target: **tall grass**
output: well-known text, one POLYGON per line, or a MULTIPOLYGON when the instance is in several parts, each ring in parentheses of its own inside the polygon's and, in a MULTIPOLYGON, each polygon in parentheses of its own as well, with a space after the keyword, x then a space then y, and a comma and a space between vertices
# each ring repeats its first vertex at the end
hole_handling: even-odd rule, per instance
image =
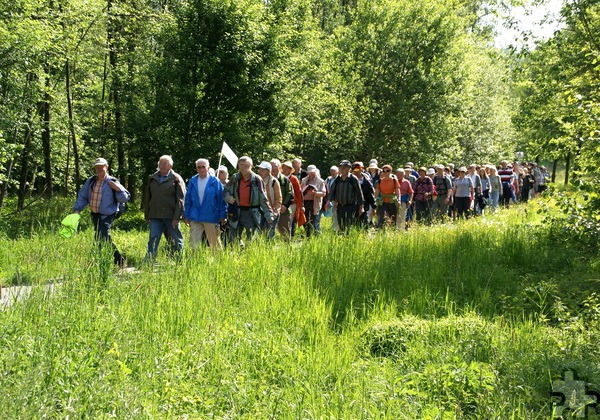
MULTIPOLYGON (((597 389, 600 377, 596 341, 600 300, 593 293, 595 273, 578 260, 575 250, 556 253, 531 211, 514 210, 499 216, 445 226, 416 228, 408 232, 353 233, 346 237, 328 233, 299 243, 255 241, 242 250, 234 247, 219 253, 203 250, 187 253, 178 265, 161 254, 158 266, 141 265, 141 273, 126 274, 113 268, 110 254, 95 251, 90 230, 68 241, 44 233, 30 239, 0 240, 0 265, 4 282, 16 281, 17 269, 33 284, 60 277, 62 286, 50 297, 37 288, 30 298, 0 311, 0 396, 4 415, 11 418, 68 417, 211 418, 547 418, 551 413, 550 386, 568 367, 579 373, 597 389), (573 279, 586 286, 574 293, 568 290, 573 279)), ((138 262, 145 252, 146 232, 116 232, 115 239, 123 252, 138 262)))

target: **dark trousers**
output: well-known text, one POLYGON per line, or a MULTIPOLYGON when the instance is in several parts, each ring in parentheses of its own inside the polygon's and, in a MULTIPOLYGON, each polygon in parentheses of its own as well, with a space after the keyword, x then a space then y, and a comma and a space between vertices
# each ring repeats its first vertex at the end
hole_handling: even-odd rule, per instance
POLYGON ((428 222, 429 218, 430 210, 430 206, 428 201, 415 201, 414 204, 415 204, 416 220, 419 221, 423 220, 428 222))
POLYGON ((396 223, 397 207, 396 203, 385 203, 385 202, 377 207, 378 216, 378 220, 377 227, 380 228, 382 227, 384 222, 385 214, 392 220, 392 224, 394 227, 396 223))
POLYGON ((236 238, 241 240, 244 229, 246 232, 246 239, 250 240, 255 233, 260 230, 260 225, 257 224, 251 210, 240 209, 238 222, 236 238))
POLYGON ((350 204, 344 205, 338 204, 337 209, 338 226, 341 232, 346 232, 356 223, 357 219, 357 204, 350 204))
POLYGON ((464 217, 468 217, 469 213, 468 214, 470 207, 470 197, 456 197, 455 195, 454 199, 455 207, 457 211, 457 216, 460 218, 464 217))
POLYGON ((112 240, 111 233, 111 227, 113 222, 115 218, 115 215, 110 215, 104 216, 98 213, 91 213, 91 217, 95 230, 95 239, 98 243, 103 244, 108 244, 113 250, 113 258, 115 264, 123 264, 124 260, 123 256, 121 255, 116 246, 112 240))
POLYGON ((306 237, 310 237, 312 233, 315 229, 315 223, 314 204, 314 200, 305 200, 304 203, 305 213, 306 217, 306 221, 304 225, 306 237))
POLYGON ((506 182, 503 182, 502 185, 503 190, 501 200, 501 204, 506 207, 508 207, 510 203, 510 200, 513 194, 512 189, 510 186, 510 183, 506 182))

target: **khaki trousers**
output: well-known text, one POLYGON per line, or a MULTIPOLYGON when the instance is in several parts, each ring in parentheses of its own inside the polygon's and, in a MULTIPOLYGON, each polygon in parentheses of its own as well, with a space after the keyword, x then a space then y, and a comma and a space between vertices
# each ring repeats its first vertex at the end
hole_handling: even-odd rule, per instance
POLYGON ((202 222, 195 222, 191 221, 190 224, 190 245, 192 249, 197 249, 198 245, 202 243, 202 236, 204 232, 210 246, 212 250, 222 249, 222 246, 220 238, 220 230, 218 225, 210 223, 202 222))

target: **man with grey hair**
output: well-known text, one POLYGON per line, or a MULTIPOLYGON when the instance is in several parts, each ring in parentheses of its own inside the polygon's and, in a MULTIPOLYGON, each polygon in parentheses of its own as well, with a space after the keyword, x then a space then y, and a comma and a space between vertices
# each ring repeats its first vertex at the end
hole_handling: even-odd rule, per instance
POLYGON ((146 259, 155 260, 161 236, 164 232, 170 243, 173 253, 180 253, 183 248, 183 237, 179 225, 180 220, 183 214, 186 189, 184 182, 181 176, 172 170, 173 161, 170 155, 164 155, 159 158, 157 171, 149 176, 144 199, 144 214, 149 227, 149 239, 146 259))
POLYGON ((307 171, 302 168, 302 163, 301 159, 297 158, 296 158, 292 160, 293 170, 294 170, 293 175, 300 181, 301 181, 308 175, 307 171))
POLYGON ((195 175, 189 180, 185 200, 184 218, 187 225, 190 226, 190 245, 194 250, 201 242, 204 233, 212 250, 222 249, 222 245, 220 239, 220 225, 224 225, 226 221, 226 205, 223 199, 223 184, 214 176, 209 174, 209 163, 207 159, 200 158, 196 162, 197 175, 195 175))
POLYGON ((231 224, 236 226, 232 239, 240 239, 244 230, 246 230, 246 236, 248 240, 259 230, 263 219, 269 224, 273 222, 274 218, 272 210, 269 205, 262 180, 260 176, 252 172, 253 163, 251 158, 247 156, 241 156, 238 161, 238 166, 239 172, 233 175, 224 189, 223 196, 226 202, 232 206, 237 206, 234 216, 235 222, 231 224))

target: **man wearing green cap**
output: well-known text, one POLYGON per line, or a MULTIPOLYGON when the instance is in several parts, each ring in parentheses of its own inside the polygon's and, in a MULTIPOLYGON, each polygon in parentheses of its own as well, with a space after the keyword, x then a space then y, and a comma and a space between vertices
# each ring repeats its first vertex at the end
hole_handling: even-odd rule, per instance
POLYGON ((101 243, 108 243, 113 249, 114 262, 122 267, 125 261, 112 240, 110 233, 111 226, 118 212, 119 203, 125 203, 129 201, 130 197, 130 193, 120 184, 118 180, 108 174, 108 162, 103 158, 98 158, 94 163, 94 167, 96 175, 88 178, 79 192, 77 199, 73 207, 73 212, 78 214, 89 204, 91 212, 91 217, 95 230, 95 240, 101 243))

